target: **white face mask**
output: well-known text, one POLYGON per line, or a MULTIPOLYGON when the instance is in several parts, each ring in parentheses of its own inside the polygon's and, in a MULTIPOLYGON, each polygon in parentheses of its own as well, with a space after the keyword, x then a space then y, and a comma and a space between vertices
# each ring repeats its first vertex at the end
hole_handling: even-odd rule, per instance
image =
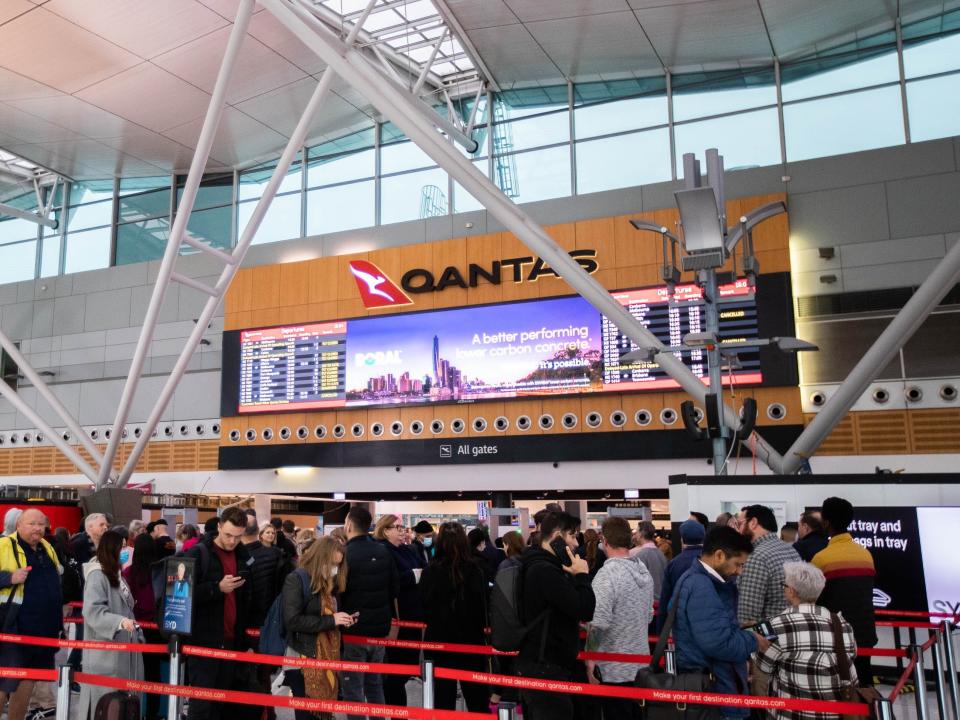
POLYGON ((332 578, 337 576, 339 570, 339 566, 333 566, 331 570, 330 577, 332 578))

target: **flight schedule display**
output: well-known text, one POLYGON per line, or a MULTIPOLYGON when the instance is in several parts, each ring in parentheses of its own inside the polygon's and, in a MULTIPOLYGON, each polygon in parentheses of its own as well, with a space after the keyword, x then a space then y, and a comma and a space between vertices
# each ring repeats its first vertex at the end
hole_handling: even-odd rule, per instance
POLYGON ((241 332, 241 346, 240 407, 248 411, 275 411, 288 408, 313 409, 343 405, 345 394, 344 360, 346 351, 346 322, 339 322, 307 324, 241 332))
MULTIPOLYGON (((404 405, 612 391, 659 390, 679 387, 656 363, 623 361, 623 356, 638 348, 580 295, 243 331, 239 332, 239 362, 225 363, 224 373, 235 366, 239 374, 238 387, 238 413, 301 411, 324 408, 404 405)), ((665 286, 613 292, 614 297, 700 377, 708 377, 705 351, 682 347, 683 336, 705 329, 704 301, 696 285, 681 285, 670 298, 665 286)), ((719 288, 720 338, 730 343, 758 337, 756 291, 743 279, 719 288)), ((758 385, 763 379, 758 351, 746 348, 738 355, 736 367, 724 372, 724 382, 758 385)))

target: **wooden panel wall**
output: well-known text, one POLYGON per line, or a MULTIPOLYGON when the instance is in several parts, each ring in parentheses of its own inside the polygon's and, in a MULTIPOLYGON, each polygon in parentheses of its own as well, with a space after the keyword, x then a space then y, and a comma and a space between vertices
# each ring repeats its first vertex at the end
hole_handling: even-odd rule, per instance
MULTIPOLYGON (((190 440, 186 441, 156 441, 149 443, 136 468, 137 472, 145 471, 150 472, 216 470, 218 465, 218 450, 219 444, 217 440, 190 440)), ((75 475, 80 471, 54 446, 41 445, 32 447, 9 448, 0 450, 0 476, 61 475, 75 475)), ((113 467, 119 471, 129 455, 134 443, 121 443, 113 467)), ((77 452, 89 462, 91 458, 84 448, 77 446, 77 452)), ((105 445, 100 445, 101 452, 105 449, 105 445)))

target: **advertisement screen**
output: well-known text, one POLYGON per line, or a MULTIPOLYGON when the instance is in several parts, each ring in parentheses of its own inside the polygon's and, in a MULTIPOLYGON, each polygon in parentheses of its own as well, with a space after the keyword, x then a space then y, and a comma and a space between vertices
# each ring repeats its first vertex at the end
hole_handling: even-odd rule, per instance
MULTIPOLYGON (((579 295, 546 299, 240 331, 237 371, 237 413, 298 411, 340 407, 389 406, 611 391, 662 390, 679 386, 655 362, 623 362, 621 357, 638 348, 620 330, 579 295)), ((705 352, 681 347, 684 335, 705 331, 702 291, 695 285, 679 285, 672 300, 664 286, 614 292, 613 296, 706 382, 707 370, 705 352)), ((720 336, 725 343, 758 338, 756 291, 742 279, 719 288, 720 336)), ((724 374, 724 383, 759 384, 762 380, 759 351, 751 348, 738 354, 739 368, 724 374)))
POLYGON ((940 612, 957 613, 960 608, 960 575, 957 571, 957 561, 956 550, 950 541, 960 523, 960 507, 918 507, 916 511, 918 520, 924 572, 927 606, 928 612, 940 612))
POLYGON ((167 636, 175 633, 182 636, 188 636, 192 633, 193 603, 195 591, 195 559, 182 557, 169 557, 164 564, 164 587, 162 623, 160 629, 167 636))

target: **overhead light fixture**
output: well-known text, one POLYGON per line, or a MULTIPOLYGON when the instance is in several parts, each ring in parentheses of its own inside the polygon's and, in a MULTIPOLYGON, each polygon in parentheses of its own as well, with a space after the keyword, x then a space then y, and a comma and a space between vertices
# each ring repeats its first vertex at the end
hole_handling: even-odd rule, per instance
POLYGON ((308 477, 313 474, 314 468, 313 466, 283 466, 276 469, 276 474, 281 477, 289 479, 302 479, 308 477))

